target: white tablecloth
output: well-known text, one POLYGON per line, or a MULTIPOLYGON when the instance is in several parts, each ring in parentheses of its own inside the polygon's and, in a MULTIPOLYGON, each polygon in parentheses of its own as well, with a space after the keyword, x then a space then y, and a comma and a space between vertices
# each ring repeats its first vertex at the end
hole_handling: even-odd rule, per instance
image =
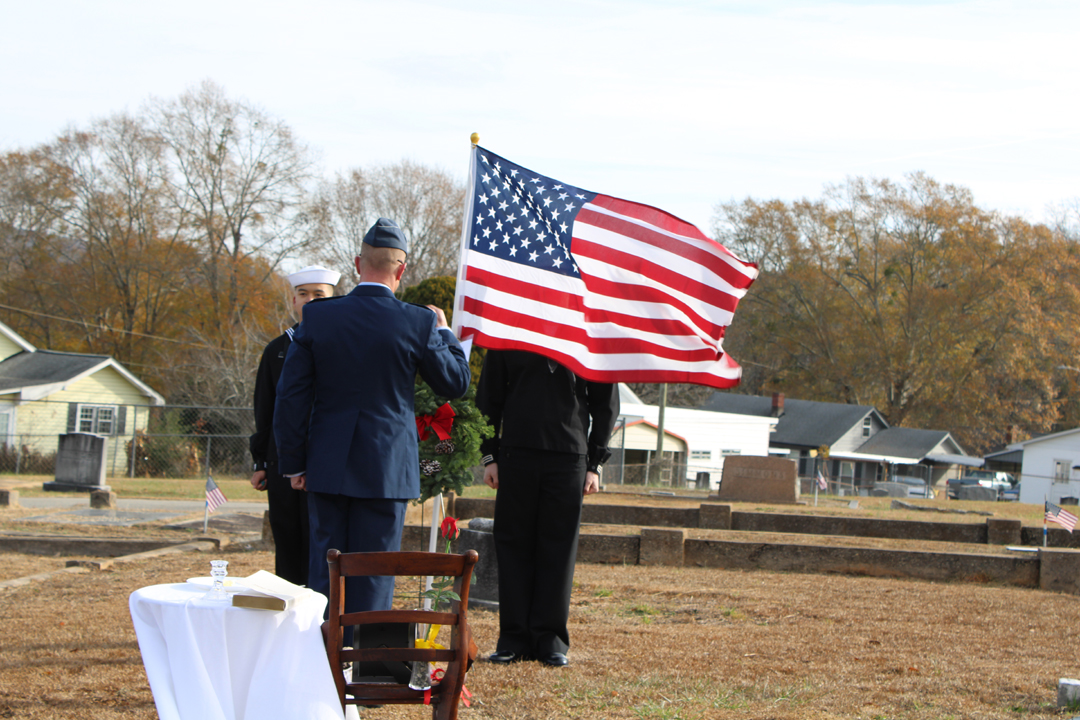
MULTIPOLYGON (((147 675, 160 720, 271 720, 275 718, 343 720, 343 715, 328 664, 320 630, 326 598, 315 592, 286 611, 279 612, 233 607, 228 603, 214 603, 204 600, 206 589, 187 584, 149 586, 131 594, 129 606, 147 675)), ((356 717, 355 708, 350 706, 350 717, 356 717)))

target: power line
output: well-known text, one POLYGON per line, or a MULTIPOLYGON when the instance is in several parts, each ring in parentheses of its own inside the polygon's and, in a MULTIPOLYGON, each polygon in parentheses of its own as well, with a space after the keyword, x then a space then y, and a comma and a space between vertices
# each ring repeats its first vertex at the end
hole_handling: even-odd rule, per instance
POLYGON ((187 341, 117 328, 101 324, 91 325, 85 322, 16 307, 0 303, 0 307, 11 311, 78 325, 86 329, 93 328, 121 334, 134 336, 198 348, 220 351, 224 350, 231 353, 240 354, 245 351, 239 350, 231 350, 218 346, 187 341))

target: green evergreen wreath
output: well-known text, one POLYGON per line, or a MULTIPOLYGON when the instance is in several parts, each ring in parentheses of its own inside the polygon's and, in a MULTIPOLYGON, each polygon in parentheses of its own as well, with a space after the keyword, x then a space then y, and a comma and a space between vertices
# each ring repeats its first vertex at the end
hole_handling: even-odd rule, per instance
MULTIPOLYGON (((418 503, 436 495, 452 491, 460 495, 465 486, 473 483, 472 468, 481 464, 480 444, 482 440, 494 436, 494 430, 475 406, 476 383, 478 379, 484 351, 474 346, 470 358, 472 380, 466 396, 449 402, 455 413, 449 443, 442 443, 433 431, 426 440, 419 441, 419 459, 421 467, 421 493, 418 503)), ((447 321, 452 324, 456 277, 446 276, 426 279, 418 285, 407 288, 399 294, 404 301, 422 305, 434 305, 442 308, 447 317, 447 321)), ((446 402, 445 398, 437 397, 426 383, 418 377, 416 389, 414 409, 416 416, 433 415, 446 402)))
MULTIPOLYGON (((470 384, 468 391, 464 397, 448 402, 455 413, 449 442, 442 442, 432 430, 426 440, 419 441, 419 456, 421 467, 420 487, 421 493, 418 502, 422 503, 433 496, 450 492, 461 495, 466 485, 474 483, 472 469, 481 463, 480 445, 483 439, 493 436, 494 430, 488 423, 486 418, 475 406, 476 384, 470 384)), ((415 416, 432 415, 448 400, 435 395, 427 383, 421 380, 417 383, 415 397, 415 416)))

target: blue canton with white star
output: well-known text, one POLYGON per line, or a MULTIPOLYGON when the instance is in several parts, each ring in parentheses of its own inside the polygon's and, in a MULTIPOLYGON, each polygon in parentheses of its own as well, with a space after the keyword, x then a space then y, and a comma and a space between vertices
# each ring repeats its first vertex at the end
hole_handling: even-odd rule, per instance
POLYGON ((574 219, 583 205, 593 199, 596 194, 539 175, 478 147, 470 249, 505 260, 573 277, 581 277, 570 252, 571 232, 574 219))

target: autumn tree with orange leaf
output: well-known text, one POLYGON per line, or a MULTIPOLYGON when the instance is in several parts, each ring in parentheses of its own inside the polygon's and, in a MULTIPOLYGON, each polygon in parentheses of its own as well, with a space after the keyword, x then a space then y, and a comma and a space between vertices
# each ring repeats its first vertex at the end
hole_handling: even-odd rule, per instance
POLYGON ((744 392, 780 391, 801 399, 873 405, 895 426, 950 430, 969 452, 979 452, 1001 442, 1010 426, 1028 434, 1047 431, 1056 423, 1080 420, 1065 417, 1059 365, 1079 356, 1080 340, 1075 329, 1080 307, 1073 278, 1080 276, 1080 263, 1075 244, 1051 228, 979 208, 966 188, 939 184, 923 174, 913 174, 904 183, 856 178, 827 190, 822 200, 793 202, 747 200, 718 206, 717 239, 761 268, 762 274, 740 306, 725 347, 744 364, 744 392))

